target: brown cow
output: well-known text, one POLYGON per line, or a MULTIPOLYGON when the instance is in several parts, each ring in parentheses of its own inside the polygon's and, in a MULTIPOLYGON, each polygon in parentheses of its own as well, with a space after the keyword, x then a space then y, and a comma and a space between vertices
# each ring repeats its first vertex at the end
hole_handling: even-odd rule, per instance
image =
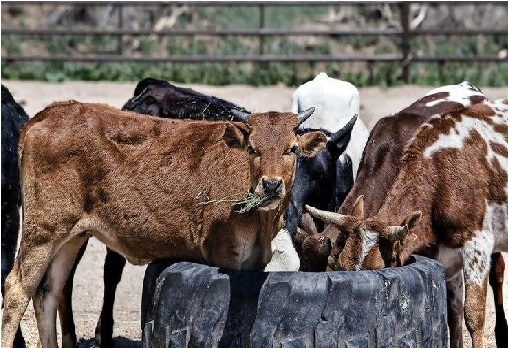
MULTIPOLYGON (((464 109, 463 105, 447 98, 449 94, 443 93, 441 88, 432 90, 425 96, 394 115, 380 119, 371 131, 360 163, 357 178, 351 190, 337 212, 344 214, 350 214, 356 199, 361 195, 365 196, 364 211, 367 216, 372 216, 378 211, 388 191, 397 177, 401 167, 401 159, 404 146, 411 138, 420 125, 430 117, 438 113, 464 109), (436 103, 430 107, 426 106, 429 101, 436 103)), ((311 271, 325 271, 330 253, 330 249, 325 247, 329 243, 326 239, 331 238, 331 244, 335 246, 331 251, 335 256, 329 262, 336 261, 341 250, 342 240, 336 244, 335 240, 339 233, 333 225, 329 225, 323 234, 315 234, 309 220, 304 228, 299 230, 300 234, 297 238, 297 245, 302 245, 303 253, 302 258, 314 264, 314 266, 308 265, 302 259, 302 270, 311 271)), ((340 265, 329 264, 327 270, 334 270, 341 269, 340 265)))
MULTIPOLYGON (((462 320, 464 315, 475 348, 483 347, 486 291, 491 256, 493 252, 508 251, 508 105, 488 101, 477 88, 462 85, 442 87, 440 92, 447 94, 446 100, 463 104, 462 109, 437 114, 422 125, 405 148, 400 172, 377 213, 373 218, 365 218, 362 199, 358 199, 351 215, 318 211, 308 206, 311 214, 337 226, 347 236, 343 249, 338 255, 332 255, 332 263, 343 269, 374 269, 406 262, 413 252, 436 258, 444 264, 447 283, 451 347, 463 347, 462 320), (465 307, 462 297, 465 282, 465 307)), ((427 101, 427 107, 437 106, 441 101, 427 101)))
MULTIPOLYGON (((374 215, 378 210, 385 196, 395 179, 399 171, 403 147, 409 140, 418 127, 426 120, 437 112, 436 107, 430 108, 424 106, 426 102, 442 97, 431 92, 427 97, 422 98, 396 114, 379 120, 371 131, 360 163, 356 181, 339 210, 341 214, 350 213, 356 198, 360 195, 364 195, 366 199, 365 211, 367 215, 374 215)), ((325 271, 330 253, 330 249, 327 245, 336 244, 335 240, 339 233, 333 225, 329 225, 323 233, 318 233, 312 226, 312 221, 302 221, 302 227, 296 235, 296 244, 302 252, 301 271, 325 271)), ((452 108, 457 105, 453 103, 446 106, 452 108)), ((334 246, 333 250, 335 253, 338 248, 334 246)), ((330 266, 329 270, 337 269, 330 266)), ((442 105, 438 108, 443 109, 442 105)))
POLYGON ((56 309, 61 291, 78 250, 87 238, 94 236, 135 264, 166 258, 193 260, 221 267, 237 269, 262 269, 271 258, 271 241, 280 228, 293 181, 297 153, 312 157, 326 145, 326 136, 319 131, 298 136, 295 132, 300 123, 312 114, 313 108, 299 114, 272 112, 242 116, 247 123, 172 120, 120 111, 105 105, 70 102, 54 103, 35 116, 22 131, 19 147, 23 198, 23 233, 19 252, 13 270, 7 277, 2 324, 2 348, 11 347, 16 330, 29 301, 33 297, 34 306, 42 347, 56 347, 56 309), (263 198, 263 204, 243 214, 238 213, 239 202, 250 192, 258 201, 263 198))
MULTIPOLYGON (((194 90, 173 85, 167 81, 151 78, 145 78, 136 85, 133 97, 128 100, 121 110, 165 118, 171 118, 216 121, 240 121, 237 117, 232 118, 231 110, 236 110, 242 113, 249 111, 228 101, 212 96, 205 95, 194 90)), ((104 264, 104 294, 102 307, 99 320, 95 329, 95 346, 105 348, 113 347, 113 330, 114 324, 113 313, 116 289, 121 279, 126 260, 122 256, 108 248, 104 264)), ((77 339, 72 307, 73 278, 76 268, 86 249, 87 243, 85 242, 80 250, 63 291, 58 308, 62 334, 62 347, 73 348, 77 346, 77 339)), ((285 255, 285 253, 277 253, 274 258, 285 255)), ((323 155, 322 154, 311 159, 313 160, 323 155)), ((275 260, 272 256, 272 260, 268 266, 275 260)), ((296 178, 295 183, 299 183, 296 178)))
MULTIPOLYGON (((353 187, 338 211, 342 214, 351 214, 356 198, 364 195, 364 211, 366 216, 372 216, 376 214, 384 199, 400 170, 402 151, 404 146, 410 139, 418 127, 426 120, 437 113, 450 112, 463 109, 463 105, 459 102, 449 99, 449 95, 441 88, 430 91, 427 95, 401 111, 394 115, 380 119, 372 130, 361 161, 357 179, 353 187), (442 101, 430 107, 426 106, 427 102, 440 100, 442 101)), ((304 249, 302 257, 302 270, 312 271, 337 270, 342 268, 337 262, 344 243, 343 238, 335 242, 337 236, 342 237, 333 225, 328 225, 323 234, 313 233, 312 227, 306 227, 300 230, 296 242, 304 249), (333 245, 332 251, 325 246, 333 245), (329 260, 330 251, 333 255, 329 260)), ((495 333, 497 346, 508 346, 508 327, 504 312, 502 286, 504 279, 504 261, 501 253, 493 253, 492 258, 492 266, 489 280, 495 297, 496 319, 495 333)), ((478 94, 474 88, 465 83, 461 85, 467 95, 469 89, 474 94, 478 94)), ((472 103, 483 100, 473 98, 472 103)))

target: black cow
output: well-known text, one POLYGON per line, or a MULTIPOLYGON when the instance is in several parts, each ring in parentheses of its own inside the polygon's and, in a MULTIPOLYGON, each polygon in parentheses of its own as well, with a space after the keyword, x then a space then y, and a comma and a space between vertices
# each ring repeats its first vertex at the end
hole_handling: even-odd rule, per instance
MULTIPOLYGON (((7 88, 1 84, 1 126, 2 130, 1 139, 1 183, 2 187, 1 196, 2 201, 1 224, 1 291, 3 296, 5 278, 12 268, 15 256, 20 225, 20 214, 21 194, 18 163, 18 141, 21 130, 29 118, 23 109, 15 100, 7 88)), ((21 332, 18 328, 14 345, 17 347, 25 347, 25 343, 21 332)))
MULTIPOLYGON (((326 148, 313 158, 299 158, 297 164, 291 199, 286 215, 285 226, 294 241, 297 228, 300 224, 305 204, 313 206, 310 202, 322 207, 328 207, 330 211, 334 211, 341 205, 354 183, 352 163, 351 158, 344 152, 350 140, 351 132, 357 118, 355 115, 342 129, 335 133, 330 134, 328 131, 321 129, 329 138, 326 148)), ((319 231, 324 228, 323 223, 316 218, 315 223, 319 231)), ((295 246, 299 255, 301 255, 297 242, 295 246)), ((301 129, 301 133, 311 131, 308 129, 301 129)))
POLYGON ((138 113, 167 118, 191 119, 216 121, 217 120, 228 120, 241 121, 231 114, 232 109, 245 113, 250 113, 245 109, 225 100, 211 96, 204 95, 189 88, 184 88, 173 85, 166 81, 151 78, 147 78, 139 82, 134 92, 134 97, 128 100, 121 110, 133 111, 138 113))

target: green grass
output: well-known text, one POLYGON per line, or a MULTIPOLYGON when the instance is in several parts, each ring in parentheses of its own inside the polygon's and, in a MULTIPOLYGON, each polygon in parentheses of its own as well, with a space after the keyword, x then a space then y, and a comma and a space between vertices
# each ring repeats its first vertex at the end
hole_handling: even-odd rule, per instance
MULTIPOLYGON (((375 66, 373 79, 371 81, 367 70, 353 72, 348 70, 347 63, 329 63, 323 64, 301 63, 282 63, 228 64, 213 63, 191 64, 180 63, 166 64, 156 63, 152 64, 136 63, 77 63, 49 62, 47 63, 16 63, 2 64, 2 78, 8 80, 34 80, 58 82, 72 80, 95 81, 137 81, 149 76, 185 84, 202 84, 219 85, 244 84, 256 86, 282 84, 289 86, 297 86, 311 79, 320 71, 325 71, 331 76, 347 80, 359 87, 372 86, 390 87, 405 84, 401 79, 401 70, 399 64, 389 63, 379 63, 375 66)), ((504 87, 508 85, 508 63, 497 64, 479 63, 471 64, 447 63, 441 76, 435 63, 418 63, 411 66, 411 84, 432 85, 454 84, 466 80, 481 86, 504 87)))

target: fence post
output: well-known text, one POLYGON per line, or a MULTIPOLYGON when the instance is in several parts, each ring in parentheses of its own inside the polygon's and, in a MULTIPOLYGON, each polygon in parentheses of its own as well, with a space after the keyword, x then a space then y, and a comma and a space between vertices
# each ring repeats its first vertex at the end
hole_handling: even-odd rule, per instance
MULTIPOLYGON (((119 3, 118 6, 118 26, 119 30, 123 31, 123 8, 124 4, 123 3, 119 3)), ((123 47, 123 37, 124 37, 121 33, 118 37, 118 47, 117 47, 119 56, 120 55, 123 55, 124 52, 123 47)))
MULTIPOLYGON (((259 23, 259 29, 262 30, 265 28, 265 5, 260 3, 259 8, 259 16, 260 14, 259 23)), ((260 55, 264 55, 265 51, 265 38, 263 34, 259 34, 259 41, 260 47, 259 49, 260 55)))
POLYGON ((446 63, 444 60, 439 60, 438 63, 438 68, 439 78, 441 85, 444 81, 444 71, 446 63))
POLYGON ((370 60, 368 61, 367 62, 367 66, 369 74, 368 79, 369 84, 373 84, 374 82, 374 61, 370 60))
POLYGON ((410 34, 410 7, 411 3, 409 2, 405 2, 400 3, 402 33, 401 38, 402 62, 402 78, 405 83, 410 83, 410 63, 411 59, 410 34))

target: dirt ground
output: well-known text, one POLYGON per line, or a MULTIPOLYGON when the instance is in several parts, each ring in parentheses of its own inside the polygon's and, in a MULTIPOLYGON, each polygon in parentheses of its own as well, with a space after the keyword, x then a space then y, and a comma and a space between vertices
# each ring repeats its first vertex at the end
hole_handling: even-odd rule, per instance
MULTIPOLYGON (((83 82, 59 83, 5 81, 1 82, 9 88, 15 99, 22 104, 27 113, 32 117, 51 102, 72 99, 85 102, 95 102, 106 103, 115 107, 121 107, 134 91, 135 83, 87 83, 83 82)), ((78 336, 81 340, 81 347, 91 347, 96 323, 101 310, 103 285, 103 264, 106 251, 105 246, 93 238, 75 274, 73 304, 78 336)), ((141 346, 140 314, 142 283, 145 267, 133 266, 128 264, 125 269, 117 293, 114 316, 116 320, 114 330, 116 346, 124 348, 141 346)), ((190 85, 189 87, 203 93, 223 98, 243 106, 252 111, 262 111, 273 110, 284 111, 290 109, 290 99, 294 88, 279 86, 257 88, 248 86, 228 86, 222 87, 190 85)), ((376 121, 381 117, 395 113, 430 91, 431 87, 406 86, 384 90, 377 88, 365 88, 360 90, 361 102, 361 117, 370 129, 376 121)), ((38 338, 32 305, 30 305, 23 318, 22 328, 29 347, 36 347, 38 338)), ((495 347, 493 331, 495 322, 492 294, 489 287, 486 329, 486 347, 490 348, 495 347)), ((508 89, 483 88, 484 93, 491 99, 508 98, 508 89)), ((468 333, 464 331, 466 347, 472 347, 468 333)), ((505 302, 508 303, 508 290, 505 279, 504 292, 505 302)), ((508 279, 508 271, 504 277, 508 279)))

